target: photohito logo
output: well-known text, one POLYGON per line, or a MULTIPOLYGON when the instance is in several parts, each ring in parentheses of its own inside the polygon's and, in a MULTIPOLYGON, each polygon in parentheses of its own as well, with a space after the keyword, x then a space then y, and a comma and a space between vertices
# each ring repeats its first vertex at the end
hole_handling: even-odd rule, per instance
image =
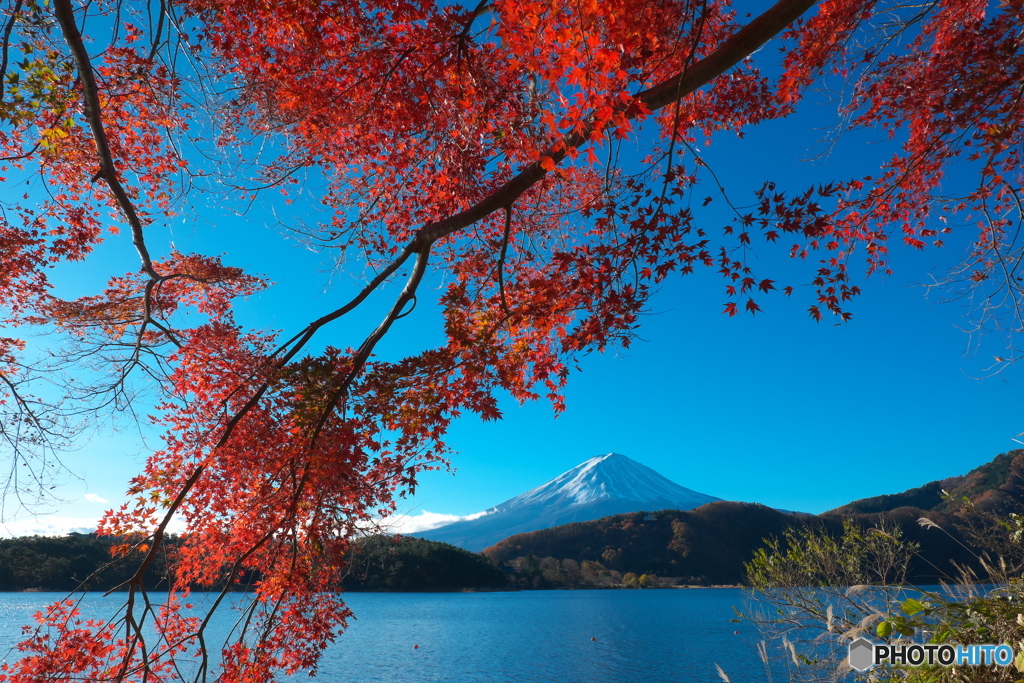
POLYGON ((858 638, 849 645, 849 665, 857 671, 864 671, 878 664, 907 665, 914 666, 929 665, 954 666, 984 666, 989 665, 1008 666, 1013 660, 1013 651, 1009 645, 976 644, 970 645, 935 644, 876 644, 864 638, 858 638))

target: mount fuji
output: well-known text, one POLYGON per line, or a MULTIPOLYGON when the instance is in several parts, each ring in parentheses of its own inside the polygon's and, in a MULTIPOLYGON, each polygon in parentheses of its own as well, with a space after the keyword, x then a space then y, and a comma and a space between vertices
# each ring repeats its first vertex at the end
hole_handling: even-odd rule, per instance
POLYGON ((478 552, 512 535, 575 522, 589 521, 616 514, 667 509, 689 510, 721 499, 682 487, 649 468, 621 454, 611 453, 592 458, 546 483, 489 509, 472 519, 459 521, 411 535, 444 542, 478 552))

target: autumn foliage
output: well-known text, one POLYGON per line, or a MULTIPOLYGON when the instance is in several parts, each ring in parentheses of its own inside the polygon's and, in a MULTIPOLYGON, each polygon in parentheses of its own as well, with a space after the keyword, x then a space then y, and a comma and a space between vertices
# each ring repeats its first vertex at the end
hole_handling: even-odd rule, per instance
POLYGON ((759 312, 764 296, 805 296, 810 317, 846 319, 858 276, 887 269, 889 248, 938 245, 951 230, 967 231, 973 246, 953 279, 986 296, 985 316, 1017 316, 1024 71, 1021 1, 947 0, 922 6, 870 0, 783 0, 753 16, 723 0, 482 1, 474 6, 418 0, 396 2, 140 1, 5 0, 0 15, 0 210, 0 396, 6 445, 28 472, 13 487, 27 494, 53 470, 52 450, 74 429, 74 417, 119 408, 149 413, 165 430, 165 440, 130 486, 131 504, 106 514, 100 531, 129 539, 122 549, 139 557, 123 609, 104 621, 82 620, 73 601, 54 604, 26 634, 22 660, 3 665, 1 680, 260 681, 314 666, 350 614, 335 590, 349 543, 415 485, 418 472, 446 464, 445 429, 462 412, 498 419, 497 396, 548 400, 558 412, 571 366, 585 352, 631 342, 651 289, 671 275, 709 268, 724 276, 724 313, 759 312), (211 195, 257 203, 269 194, 311 204, 323 219, 294 229, 308 244, 337 254, 340 267, 364 277, 362 290, 293 334, 244 328, 234 318, 236 304, 270 284, 219 255, 182 253, 152 236, 176 214, 194 214, 211 195), (872 177, 835 178, 812 187, 787 187, 780 177, 740 202, 721 187, 698 146, 795 111, 819 84, 842 93, 837 127, 877 129, 893 141, 872 177), (408 358, 381 358, 374 348, 416 304, 425 278, 443 272, 444 344, 408 358), (256 567, 261 577, 233 642, 209 643, 204 636, 208 617, 186 609, 187 585, 223 585, 256 567), (55 297, 50 274, 72 261, 91 260, 103 240, 131 241, 139 260, 111 272, 106 289, 72 301, 55 297), (381 291, 395 296, 382 323, 346 348, 324 347, 318 336, 381 291), (155 604, 143 588, 173 514, 187 521, 188 536, 170 559, 177 584, 165 604, 155 604), (778 250, 808 264, 806 281, 785 282, 754 269, 753 248, 778 250), (66 349, 45 364, 33 362, 24 340, 36 328, 60 332, 66 349), (59 401, 35 392, 40 376, 53 382, 79 372, 91 379, 61 385, 59 401), (709 201, 730 206, 727 224, 697 220, 709 201), (974 184, 954 191, 942 185, 954 164, 974 184), (638 139, 643 158, 622 160, 620 144, 638 139))

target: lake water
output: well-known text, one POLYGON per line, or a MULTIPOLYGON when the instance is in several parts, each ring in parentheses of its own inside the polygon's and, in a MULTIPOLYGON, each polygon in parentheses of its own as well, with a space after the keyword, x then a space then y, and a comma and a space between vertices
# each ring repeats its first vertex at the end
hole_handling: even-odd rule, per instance
MULTIPOLYGON (((750 623, 732 623, 735 606, 744 608, 747 598, 741 589, 680 589, 676 590, 637 590, 532 591, 499 593, 413 594, 352 593, 345 597, 357 616, 324 656, 318 677, 321 681, 420 683, 546 682, 573 683, 652 683, 667 682, 722 683, 714 664, 719 664, 734 683, 770 680, 756 651, 760 636, 750 623)), ((31 622, 32 613, 65 595, 45 593, 0 593, 0 650, 10 662, 9 648, 19 639, 20 627, 31 622)), ((104 614, 103 602, 121 603, 119 596, 89 596, 82 612, 87 615, 91 604, 104 614)), ((783 672, 775 671, 774 681, 786 680, 783 672)))

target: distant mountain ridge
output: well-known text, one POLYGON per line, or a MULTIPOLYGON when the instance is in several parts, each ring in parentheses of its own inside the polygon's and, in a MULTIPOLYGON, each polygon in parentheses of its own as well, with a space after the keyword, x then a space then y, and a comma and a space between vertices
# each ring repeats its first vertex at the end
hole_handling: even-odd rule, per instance
POLYGON ((888 494, 856 500, 821 514, 826 515, 841 515, 883 513, 906 507, 927 511, 952 512, 961 506, 965 497, 970 499, 977 506, 997 512, 1019 512, 1024 506, 1024 449, 1017 449, 1003 454, 965 474, 929 482, 921 486, 898 493, 888 494), (943 495, 944 490, 949 497, 943 495))
POLYGON ((621 454, 611 453, 592 458, 546 483, 489 509, 477 519, 460 521, 411 535, 452 544, 477 552, 513 535, 574 522, 588 521, 616 514, 667 509, 690 510, 721 499, 680 486, 651 469, 621 454))

